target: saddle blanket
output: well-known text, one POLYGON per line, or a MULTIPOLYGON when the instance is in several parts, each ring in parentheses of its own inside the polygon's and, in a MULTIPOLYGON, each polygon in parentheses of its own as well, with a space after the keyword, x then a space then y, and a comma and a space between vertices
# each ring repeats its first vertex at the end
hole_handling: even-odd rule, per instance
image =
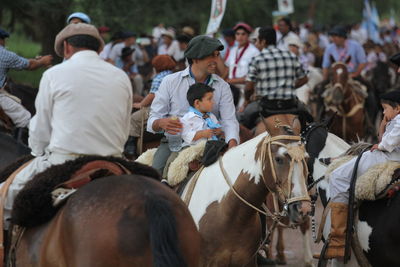
MULTIPOLYGON (((355 196, 357 200, 367 200, 372 201, 383 197, 387 194, 382 194, 385 192, 393 185, 394 185, 396 177, 393 177, 397 169, 400 169, 400 162, 390 161, 384 163, 378 164, 368 169, 368 171, 359 177, 357 178, 355 192, 355 196)), ((328 167, 325 177, 329 177, 331 172, 345 163, 355 157, 353 156, 344 156, 333 161, 328 167)))
MULTIPOLYGON (((202 141, 195 145, 187 148, 180 151, 178 155, 172 162, 169 166, 167 173, 167 180, 170 186, 174 186, 180 183, 187 177, 189 170, 189 163, 195 160, 201 160, 204 152, 206 141, 202 141)), ((136 162, 151 166, 153 161, 154 155, 157 149, 158 148, 154 148, 146 151, 137 158, 136 162)))

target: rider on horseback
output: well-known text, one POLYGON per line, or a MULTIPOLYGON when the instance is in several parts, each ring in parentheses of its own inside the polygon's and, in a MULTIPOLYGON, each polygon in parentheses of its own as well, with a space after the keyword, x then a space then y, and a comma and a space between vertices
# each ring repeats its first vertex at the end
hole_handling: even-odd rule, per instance
POLYGON ((115 156, 121 156, 125 142, 128 138, 132 103, 132 89, 128 78, 123 71, 102 60, 97 53, 102 50, 104 43, 97 30, 93 25, 80 23, 67 25, 56 37, 55 46, 56 54, 66 59, 63 63, 55 66, 44 73, 40 83, 39 91, 36 101, 36 113, 30 122, 29 133, 29 145, 35 158, 21 171, 16 175, 9 188, 8 194, 4 200, 5 220, 9 220, 14 200, 18 192, 38 173, 43 171, 53 165, 60 164, 84 155, 115 156))
MULTIPOLYGON (((380 143, 373 146, 370 151, 365 152, 362 156, 361 160, 358 165, 357 176, 359 176, 366 172, 369 168, 377 164, 389 161, 400 161, 400 136, 399 132, 400 126, 400 91, 395 90, 381 96, 381 102, 384 116, 379 131, 380 143)), ((331 173, 330 180, 330 196, 331 222, 330 241, 325 256, 327 258, 344 258, 345 239, 349 193, 350 182, 354 167, 355 162, 358 158, 353 159, 342 165, 331 173)))
POLYGON ((42 57, 38 57, 34 59, 28 59, 21 57, 14 53, 9 51, 5 48, 6 38, 10 37, 8 33, 0 28, 0 107, 5 113, 12 121, 16 127, 25 127, 28 125, 31 115, 21 104, 19 99, 7 93, 4 89, 6 82, 6 75, 9 69, 13 69, 20 70, 25 69, 30 70, 34 70, 43 66, 49 66, 53 58, 50 54, 42 57))
MULTIPOLYGON (((259 105, 269 110, 294 110, 298 111, 298 101, 296 96, 295 89, 305 84, 308 80, 306 74, 302 68, 298 59, 295 55, 288 51, 279 50, 276 46, 276 33, 274 29, 270 28, 261 28, 256 42, 257 49, 261 50, 260 55, 254 57, 249 66, 249 71, 246 80, 245 97, 245 101, 239 112, 238 117, 239 122, 250 129, 254 128, 259 112, 259 105), (253 102, 250 98, 255 98, 253 102), (255 91, 256 96, 253 95, 255 91)), ((262 115, 266 117, 267 113, 262 115)))
POLYGON ((368 94, 365 105, 367 109, 369 117, 372 123, 378 111, 378 104, 376 103, 375 96, 370 84, 362 78, 361 73, 367 64, 367 58, 363 47, 356 41, 347 39, 347 32, 345 28, 341 26, 335 26, 329 33, 333 41, 326 49, 324 53, 322 66, 323 70, 323 80, 316 88, 316 93, 320 96, 330 82, 329 77, 329 69, 334 62, 341 62, 346 62, 348 70, 352 79, 357 81, 366 86, 368 94))
MULTIPOLYGON (((230 147, 236 146, 239 142, 239 126, 235 116, 235 109, 231 91, 229 85, 216 74, 217 69, 217 65, 221 60, 219 53, 223 48, 221 42, 216 39, 206 36, 197 36, 190 41, 188 47, 185 52, 185 56, 188 60, 190 66, 184 70, 167 76, 163 80, 152 103, 149 117, 147 125, 147 130, 152 133, 163 131, 173 135, 180 134, 182 130, 182 123, 177 119, 170 116, 182 116, 189 110, 189 104, 186 98, 187 92, 191 84, 198 82, 204 83, 215 89, 213 99, 215 103, 213 112, 219 119, 225 134, 225 139, 230 147)), ((171 153, 169 148, 167 139, 163 138, 158 148, 153 160, 153 167, 162 173, 167 160, 171 153)))

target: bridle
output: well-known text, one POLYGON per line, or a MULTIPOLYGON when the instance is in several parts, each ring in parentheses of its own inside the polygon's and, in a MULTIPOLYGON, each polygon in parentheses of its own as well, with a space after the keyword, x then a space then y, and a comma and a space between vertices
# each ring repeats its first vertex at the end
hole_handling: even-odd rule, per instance
MULTIPOLYGON (((311 201, 311 200, 308 194, 296 197, 291 197, 291 189, 294 167, 295 163, 300 163, 304 181, 307 179, 305 173, 308 173, 307 164, 305 158, 305 149, 303 144, 301 144, 301 136, 285 135, 272 136, 268 135, 263 138, 261 149, 261 158, 262 162, 269 162, 270 165, 275 188, 273 189, 269 187, 265 176, 261 175, 265 186, 269 192, 273 194, 274 212, 271 212, 266 206, 264 211, 256 207, 247 201, 235 190, 223 165, 222 157, 219 158, 219 166, 226 181, 235 195, 244 203, 258 212, 273 219, 277 224, 288 227, 281 222, 282 218, 287 216, 288 204, 298 201, 311 201), (278 182, 275 166, 273 162, 273 154, 271 148, 272 145, 277 145, 286 148, 291 159, 288 176, 288 182, 287 195, 285 191, 278 182), (284 140, 297 141, 299 145, 293 146, 280 142, 284 140), (283 208, 281 211, 279 207, 279 202, 283 204, 283 208)), ((308 192, 305 183, 304 183, 305 192, 308 192)))

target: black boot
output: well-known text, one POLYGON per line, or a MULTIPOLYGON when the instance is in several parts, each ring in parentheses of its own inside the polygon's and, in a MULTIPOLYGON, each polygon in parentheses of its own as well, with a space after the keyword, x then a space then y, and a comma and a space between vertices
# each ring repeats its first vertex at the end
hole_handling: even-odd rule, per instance
POLYGON ((126 157, 131 158, 137 157, 136 150, 137 144, 137 140, 138 138, 133 136, 129 136, 129 137, 125 145, 125 150, 124 152, 126 157))

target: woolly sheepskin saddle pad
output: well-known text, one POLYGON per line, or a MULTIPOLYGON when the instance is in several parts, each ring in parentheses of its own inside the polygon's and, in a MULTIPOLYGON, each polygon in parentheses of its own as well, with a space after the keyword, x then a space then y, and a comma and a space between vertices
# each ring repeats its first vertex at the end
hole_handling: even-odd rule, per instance
MULTIPOLYGON (((368 169, 368 171, 359 177, 357 178, 355 191, 355 195, 358 200, 367 200, 371 201, 376 200, 378 196, 381 198, 382 192, 386 191, 391 184, 393 180, 393 176, 396 170, 400 168, 400 162, 390 161, 384 163, 378 164, 368 169)), ((355 156, 343 156, 333 161, 328 167, 325 177, 329 177, 332 171, 339 167, 353 158, 355 156)))
MULTIPOLYGON (((177 185, 183 181, 187 177, 189 170, 189 163, 195 160, 201 160, 204 152, 206 141, 202 141, 197 144, 189 147, 180 151, 178 155, 174 161, 170 165, 167 174, 167 180, 170 185, 173 186, 177 185)), ((153 161, 154 155, 157 149, 158 148, 154 148, 146 151, 137 158, 136 162, 151 166, 153 161)))

